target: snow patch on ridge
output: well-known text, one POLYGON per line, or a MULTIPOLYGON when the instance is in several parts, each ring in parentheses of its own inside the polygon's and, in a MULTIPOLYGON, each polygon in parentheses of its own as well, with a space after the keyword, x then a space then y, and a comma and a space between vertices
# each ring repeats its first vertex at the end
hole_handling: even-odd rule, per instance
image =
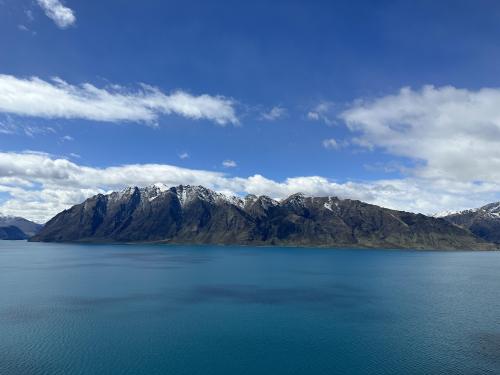
POLYGON ((438 218, 442 218, 453 215, 458 215, 474 213, 478 212, 478 211, 482 209, 478 208, 475 208, 477 209, 458 210, 451 210, 443 211, 430 215, 431 217, 438 218))
POLYGON ((323 204, 324 208, 330 211, 334 212, 334 205, 337 210, 338 208, 338 202, 336 201, 334 201, 333 197, 329 196, 328 199, 328 201, 323 204))

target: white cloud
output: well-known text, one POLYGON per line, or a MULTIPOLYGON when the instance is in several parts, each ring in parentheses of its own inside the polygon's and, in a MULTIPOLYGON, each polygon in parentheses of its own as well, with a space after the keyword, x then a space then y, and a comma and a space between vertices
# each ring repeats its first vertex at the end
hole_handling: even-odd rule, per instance
POLYGON ((60 0, 37 0, 38 4, 44 11, 47 16, 54 21, 57 26, 63 29, 67 28, 72 25, 76 22, 76 18, 73 10, 64 5, 60 0))
POLYGON ((237 163, 233 160, 231 160, 227 159, 229 160, 224 160, 222 163, 222 165, 226 168, 233 168, 237 166, 237 163))
POLYGON ((351 131, 358 135, 354 140, 358 145, 370 148, 380 148, 394 155, 414 160, 417 165, 412 172, 417 177, 429 179, 446 179, 464 182, 478 182, 500 183, 500 89, 483 89, 475 91, 460 89, 450 86, 438 88, 431 86, 426 86, 417 91, 405 87, 395 94, 368 101, 359 101, 340 115, 351 131))
POLYGON ((165 94, 155 87, 142 84, 137 91, 129 91, 122 87, 115 85, 105 88, 99 88, 89 83, 84 83, 78 86, 70 84, 58 78, 46 81, 36 77, 25 79, 19 78, 9 75, 0 75, 0 112, 32 117, 50 118, 83 119, 107 122, 145 122, 154 123, 161 114, 175 114, 192 119, 206 119, 222 125, 239 123, 235 112, 233 100, 220 96, 201 95, 197 96, 181 91, 165 94))
POLYGON ((338 142, 333 138, 329 138, 331 139, 327 139, 323 140, 322 144, 324 148, 328 149, 332 149, 336 150, 340 148, 340 146, 338 142))
POLYGON ((333 116, 332 112, 334 104, 330 102, 323 101, 316 105, 312 110, 307 113, 307 119, 314 121, 322 121, 328 125, 332 125, 335 124, 334 116, 333 116))
POLYGON ((184 153, 179 154, 179 158, 183 160, 186 159, 187 159, 191 156, 186 152, 182 152, 184 153))
POLYGON ((418 212, 430 213, 452 209, 459 209, 475 207, 498 199, 499 185, 488 183, 455 182, 443 179, 430 182, 425 180, 412 178, 366 182, 352 182, 338 183, 321 176, 309 176, 288 178, 283 181, 274 181, 258 174, 247 177, 230 177, 223 173, 200 170, 196 170, 161 164, 134 164, 100 168, 84 166, 68 160, 51 156, 43 153, 0 153, 0 192, 8 193, 10 197, 0 205, 0 213, 16 215, 43 222, 62 210, 80 202, 92 195, 120 189, 131 185, 144 186, 159 182, 172 186, 181 184, 202 185, 215 190, 235 193, 239 192, 270 195, 275 198, 282 198, 299 191, 314 196, 334 195, 343 198, 357 199, 392 208, 418 212))
POLYGON ((286 116, 287 112, 286 108, 279 106, 275 106, 268 112, 261 113, 261 119, 264 120, 270 121, 274 121, 285 116, 286 116))
POLYGON ((74 141, 74 138, 72 136, 66 135, 62 137, 61 136, 61 141, 74 141))

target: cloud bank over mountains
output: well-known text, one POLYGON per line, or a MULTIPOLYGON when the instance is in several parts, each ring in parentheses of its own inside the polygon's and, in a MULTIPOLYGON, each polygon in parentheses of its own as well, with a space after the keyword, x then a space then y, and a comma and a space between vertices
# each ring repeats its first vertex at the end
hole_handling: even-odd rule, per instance
POLYGON ((42 223, 62 210, 82 201, 92 195, 121 189, 131 185, 144 186, 156 183, 163 183, 170 186, 182 184, 201 185, 224 193, 235 194, 251 193, 258 195, 268 195, 274 198, 283 198, 297 192, 302 192, 308 195, 317 196, 335 195, 340 197, 357 199, 392 208, 427 213, 448 209, 452 204, 470 207, 485 199, 493 199, 499 185, 489 184, 461 183, 457 184, 446 180, 435 180, 431 185, 425 180, 412 178, 358 182, 336 182, 320 176, 307 176, 288 178, 282 181, 273 180, 258 174, 247 177, 234 177, 224 173, 202 170, 189 169, 165 164, 132 164, 99 168, 81 165, 63 158, 58 158, 42 153, 26 152, 22 153, 0 153, 0 194, 7 194, 8 198, 0 203, 0 213, 25 217, 42 223))

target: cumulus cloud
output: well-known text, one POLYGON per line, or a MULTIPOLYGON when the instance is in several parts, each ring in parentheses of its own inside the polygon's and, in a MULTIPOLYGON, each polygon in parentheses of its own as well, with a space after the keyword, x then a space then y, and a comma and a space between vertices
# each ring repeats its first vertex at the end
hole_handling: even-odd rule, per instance
POLYGON ((264 120, 270 121, 274 121, 285 116, 286 116, 287 112, 286 108, 280 106, 276 106, 271 109, 271 110, 267 112, 261 113, 261 119, 264 120))
POLYGON ((37 2, 44 11, 47 16, 54 21, 56 25, 62 29, 68 28, 76 22, 76 18, 73 10, 64 5, 60 0, 37 0, 37 2))
POLYGON ((224 160, 222 163, 222 165, 226 168, 233 168, 237 166, 237 163, 233 160, 231 160, 227 159, 229 160, 224 160))
POLYGON ((416 176, 424 178, 446 178, 464 182, 477 181, 496 183, 500 182, 500 89, 483 89, 475 91, 460 89, 450 86, 438 88, 431 86, 426 86, 419 90, 404 88, 395 94, 368 101, 359 101, 340 115, 351 131, 358 134, 354 141, 359 145, 371 148, 380 148, 392 154, 412 159, 418 164, 413 172, 416 176))
POLYGON ((0 192, 7 193, 8 197, 0 206, 0 213, 23 216, 40 222, 44 222, 60 211, 80 202, 92 195, 121 189, 127 186, 144 186, 160 182, 173 186, 181 184, 202 185, 220 192, 264 194, 277 198, 284 198, 293 193, 300 192, 314 196, 334 195, 343 198, 353 198, 392 208, 425 213, 473 207, 498 199, 499 184, 467 182, 456 183, 445 179, 435 180, 430 184, 423 180, 413 178, 364 182, 348 182, 340 183, 321 176, 308 176, 288 178, 282 181, 276 181, 258 174, 247 177, 230 177, 223 173, 201 170, 197 170, 162 164, 133 164, 98 168, 81 165, 63 158, 59 158, 43 153, 25 152, 23 153, 0 153, 0 192))
POLYGON ((131 91, 117 85, 104 88, 99 88, 89 83, 84 83, 77 86, 68 83, 59 78, 54 78, 49 82, 36 77, 24 79, 9 75, 0 75, 0 112, 19 115, 46 118, 84 119, 107 122, 146 122, 153 123, 163 114, 174 114, 192 119, 206 119, 222 125, 239 123, 235 110, 233 100, 220 96, 201 95, 195 96, 183 91, 176 91, 170 94, 165 94, 157 88, 147 85, 140 85, 139 89, 131 91))

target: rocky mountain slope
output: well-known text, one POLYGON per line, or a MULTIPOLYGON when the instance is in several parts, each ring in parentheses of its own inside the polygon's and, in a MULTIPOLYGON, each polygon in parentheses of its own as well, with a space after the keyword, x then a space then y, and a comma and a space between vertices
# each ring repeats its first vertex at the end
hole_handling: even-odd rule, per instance
POLYGON ((442 217, 452 223, 469 230, 477 236, 487 241, 500 244, 500 202, 492 203, 479 208, 452 213, 442 217))
POLYGON ((220 194, 200 186, 180 186, 168 188, 159 184, 144 188, 133 187, 106 195, 99 194, 82 203, 60 213, 48 222, 38 234, 31 238, 32 241, 131 242, 150 242, 216 244, 286 245, 297 246, 329 246, 434 249, 491 249, 491 245, 473 235, 468 231, 441 219, 428 217, 423 215, 387 209, 354 200, 342 200, 335 197, 307 197, 298 193, 279 202, 265 196, 248 195, 244 199, 220 194))

